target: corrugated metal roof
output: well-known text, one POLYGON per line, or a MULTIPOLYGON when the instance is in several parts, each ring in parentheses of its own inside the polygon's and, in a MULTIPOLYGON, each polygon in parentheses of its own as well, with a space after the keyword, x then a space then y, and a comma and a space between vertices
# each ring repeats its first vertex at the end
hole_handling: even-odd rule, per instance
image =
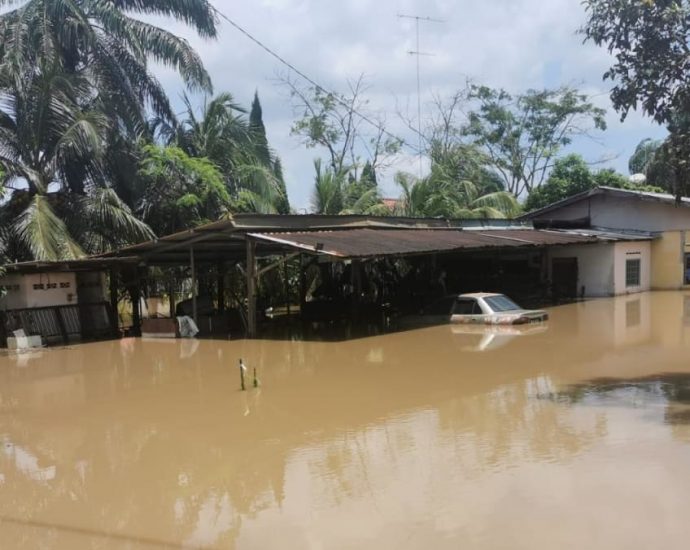
POLYGON ((522 229, 490 230, 417 230, 354 229, 345 231, 254 233, 249 235, 260 241, 341 258, 372 257, 379 256, 417 254, 475 249, 535 247, 580 244, 592 244, 606 240, 634 240, 623 237, 616 239, 612 237, 603 239, 593 234, 582 234, 575 232, 522 229))

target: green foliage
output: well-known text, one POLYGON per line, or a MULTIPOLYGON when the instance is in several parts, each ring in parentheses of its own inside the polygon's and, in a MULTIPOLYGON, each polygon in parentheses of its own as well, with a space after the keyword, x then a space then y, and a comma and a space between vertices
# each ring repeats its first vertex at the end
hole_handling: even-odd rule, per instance
POLYGON ((574 154, 557 160, 546 183, 531 192, 525 204, 525 210, 529 211, 536 210, 574 195, 599 187, 609 187, 642 191, 662 192, 662 190, 656 187, 644 185, 637 185, 631 182, 624 176, 611 169, 605 169, 597 171, 592 171, 589 166, 581 156, 574 154))
POLYGON ((359 180, 358 169, 368 161, 373 171, 382 169, 389 159, 399 152, 402 144, 401 140, 393 137, 385 131, 383 120, 377 120, 377 115, 368 111, 369 102, 363 96, 366 87, 362 76, 350 84, 349 94, 335 95, 317 87, 304 89, 290 81, 286 82, 290 89, 298 118, 293 124, 291 131, 292 135, 298 136, 308 148, 320 148, 326 151, 331 171, 335 173, 345 172, 353 178, 359 180), (368 133, 372 125, 363 124, 362 113, 370 120, 376 120, 378 128, 372 133, 368 133), (367 155, 366 161, 359 156, 363 150, 367 155))
POLYGON ((655 154, 662 144, 663 140, 653 140, 648 138, 641 141, 637 146, 629 161, 629 170, 630 174, 647 174, 648 169, 654 159, 655 154))
POLYGON ((500 191, 482 195, 477 186, 468 180, 458 181, 446 178, 442 172, 438 172, 420 180, 408 174, 398 173, 396 177, 396 182, 402 189, 401 205, 396 214, 414 217, 465 218, 486 218, 499 219, 515 217, 521 212, 521 208, 514 196, 504 191, 500 191))
POLYGON ((199 118, 189 99, 185 97, 186 109, 185 118, 177 128, 163 125, 159 126, 159 134, 168 137, 168 144, 178 147, 190 156, 207 159, 215 165, 223 175, 225 184, 233 201, 233 210, 242 212, 285 213, 290 212, 280 161, 270 152, 261 120, 261 108, 256 95, 253 105, 249 123, 244 116, 245 110, 235 102, 231 94, 223 93, 205 100, 199 118))
POLYGON ((588 18, 582 31, 586 39, 606 48, 615 57, 615 64, 603 75, 615 84, 610 96, 614 105, 624 119, 631 109, 640 109, 661 124, 670 124, 677 112, 687 112, 690 105, 690 88, 687 69, 687 45, 690 40, 690 2, 682 0, 583 0, 588 18))
POLYGON ((647 167, 647 172, 659 177, 663 174, 664 186, 679 197, 690 192, 690 92, 690 83, 687 59, 690 39, 690 0, 584 0, 588 18, 582 31, 586 39, 606 48, 615 57, 615 62, 603 76, 615 83, 610 98, 623 120, 630 111, 638 109, 669 129, 669 136, 659 149, 663 149, 657 159, 657 167, 647 167))
POLYGON ((516 196, 529 192, 541 185, 562 148, 571 143, 574 136, 586 134, 591 128, 602 130, 606 128, 604 117, 605 111, 595 106, 586 96, 571 88, 565 87, 554 90, 532 90, 514 97, 505 91, 482 86, 471 85, 466 99, 477 104, 468 114, 469 122, 464 131, 487 156, 493 169, 503 182, 503 188, 516 196))
POLYGON ((168 234, 210 221, 215 221, 227 213, 231 207, 231 199, 220 171, 212 162, 205 158, 191 157, 180 148, 171 146, 144 145, 140 171, 142 193, 138 201, 140 214, 143 220, 159 234, 168 234))
POLYGON ((135 15, 170 17, 184 22, 206 38, 216 36, 215 13, 207 0, 173 0, 166 2, 155 0, 119 0, 113 3, 94 0, 30 0, 20 1, 2 0, 1 6, 19 5, 0 16, 0 36, 2 40, 2 72, 17 82, 46 63, 56 63, 63 72, 70 75, 81 75, 87 79, 90 89, 89 100, 100 104, 102 110, 125 124, 128 128, 141 130, 144 126, 146 106, 167 120, 175 120, 168 99, 161 85, 148 69, 149 59, 177 70, 189 87, 210 91, 211 82, 197 54, 184 39, 171 32, 138 19, 135 15))
POLYGON ((108 2, 97 0, 0 0, 0 7, 6 8, 0 18, 0 164, 3 168, 2 182, 11 193, 0 207, 0 222, 5 246, 14 260, 72 258, 153 237, 151 229, 131 212, 137 198, 136 165, 139 152, 135 145, 141 137, 150 137, 147 121, 149 112, 171 125, 175 119, 163 88, 148 68, 150 59, 178 71, 189 88, 209 90, 211 85, 200 59, 188 43, 177 35, 136 18, 141 15, 170 17, 186 23, 204 37, 215 37, 215 13, 207 0, 120 0, 108 2))

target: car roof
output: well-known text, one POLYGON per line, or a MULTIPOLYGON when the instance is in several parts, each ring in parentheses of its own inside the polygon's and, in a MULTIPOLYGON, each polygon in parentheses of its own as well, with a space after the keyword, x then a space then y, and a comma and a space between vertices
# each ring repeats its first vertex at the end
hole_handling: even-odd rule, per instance
POLYGON ((483 298, 497 296, 503 296, 503 294, 497 293, 492 293, 481 292, 477 293, 468 293, 459 295, 459 298, 483 298))

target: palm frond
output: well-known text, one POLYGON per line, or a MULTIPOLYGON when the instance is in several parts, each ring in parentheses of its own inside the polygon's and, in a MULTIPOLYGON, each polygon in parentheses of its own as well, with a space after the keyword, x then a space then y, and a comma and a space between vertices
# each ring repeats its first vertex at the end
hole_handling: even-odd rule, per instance
POLYGON ((35 195, 27 208, 17 219, 14 225, 16 233, 20 240, 31 252, 35 259, 53 261, 67 259, 74 259, 84 255, 83 251, 70 235, 64 222, 57 217, 50 205, 47 197, 43 195, 35 195))

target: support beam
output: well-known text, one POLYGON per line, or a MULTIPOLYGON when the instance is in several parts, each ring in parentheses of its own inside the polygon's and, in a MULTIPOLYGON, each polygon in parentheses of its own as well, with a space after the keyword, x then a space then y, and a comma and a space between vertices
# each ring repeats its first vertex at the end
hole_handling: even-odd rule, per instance
POLYGON ((195 261, 194 252, 194 247, 190 245, 190 261, 192 284, 192 317, 195 323, 198 325, 197 310, 197 281, 195 261))
POLYGON ((299 296, 300 302, 300 315, 301 317, 306 303, 306 291, 307 293, 306 284, 306 273, 305 271, 306 267, 305 263, 304 254, 300 254, 300 292, 299 296))
MULTIPOLYGON (((286 312, 289 319, 291 314, 290 293, 289 275, 288 262, 287 256, 283 264, 284 270, 284 284, 285 298, 286 312)), ((292 258, 295 255, 291 255, 292 258)))
POLYGON ((112 268, 109 273, 109 293, 112 322, 112 327, 114 336, 119 336, 119 319, 118 304, 119 294, 118 290, 119 276, 119 270, 112 268))
POLYGON ((249 338, 254 338, 257 333, 257 302, 256 298, 258 278, 258 273, 256 257, 256 242, 252 239, 248 238, 246 242, 246 271, 247 293, 247 334, 249 338))
POLYGON ((222 261, 217 261, 217 294, 218 310, 221 314, 225 312, 225 263, 222 261))
POLYGON ((135 279, 131 288, 130 289, 130 293, 132 305, 132 331, 134 336, 141 336, 141 284, 142 274, 140 268, 137 267, 134 271, 135 279))

